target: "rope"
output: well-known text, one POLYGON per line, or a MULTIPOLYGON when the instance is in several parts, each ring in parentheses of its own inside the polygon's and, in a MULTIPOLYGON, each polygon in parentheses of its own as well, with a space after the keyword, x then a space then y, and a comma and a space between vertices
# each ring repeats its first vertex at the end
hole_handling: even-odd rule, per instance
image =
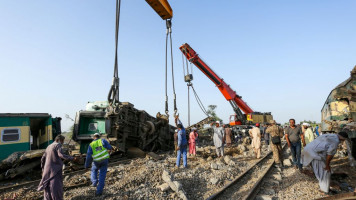
POLYGON ((168 37, 169 31, 168 26, 168 22, 166 21, 167 24, 166 39, 165 56, 165 112, 168 117, 169 113, 168 106, 168 102, 167 85, 167 72, 168 66, 167 61, 168 57, 167 53, 168 55, 168 37))
POLYGON ((172 37, 171 32, 172 34, 171 24, 171 20, 169 20, 170 26, 169 30, 170 42, 171 58, 171 65, 172 81, 173 88, 174 102, 174 114, 175 116, 177 112, 176 95, 175 88, 174 77, 174 73, 173 56, 173 52, 172 41, 172 37))
POLYGON ((207 114, 207 117, 210 117, 207 112, 203 104, 195 90, 192 84, 191 85, 192 89, 197 102, 200 108, 203 112, 206 116, 207 114))
POLYGON ((187 84, 188 88, 188 128, 190 125, 190 88, 191 84, 189 83, 187 84))
POLYGON ((116 13, 115 32, 115 54, 114 69, 114 73, 112 83, 108 96, 108 100, 109 104, 115 107, 119 102, 119 86, 118 67, 118 46, 119 26, 120 12, 121 4, 121 0, 116 0, 116 13))

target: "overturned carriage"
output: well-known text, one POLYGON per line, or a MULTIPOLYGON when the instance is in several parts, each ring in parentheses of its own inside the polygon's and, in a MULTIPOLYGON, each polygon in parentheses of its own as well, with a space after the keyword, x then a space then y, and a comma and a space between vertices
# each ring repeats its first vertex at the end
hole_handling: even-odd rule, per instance
POLYGON ((88 146, 92 140, 92 135, 97 132, 109 141, 111 145, 115 147, 119 151, 126 152, 129 147, 136 147, 146 151, 168 150, 173 149, 173 136, 175 127, 169 125, 168 118, 164 115, 157 114, 156 117, 149 115, 146 111, 136 109, 133 104, 126 102, 120 102, 119 106, 114 110, 108 109, 109 105, 107 101, 101 102, 89 102, 86 107, 86 111, 79 111, 76 115, 73 133, 73 139, 79 143, 80 143, 80 153, 86 153, 88 146))
POLYGON ((321 113, 321 130, 324 132, 336 132, 343 131, 347 132, 350 139, 350 146, 353 158, 356 158, 356 102, 356 65, 350 73, 350 77, 341 83, 332 90, 326 100, 322 108, 321 113))

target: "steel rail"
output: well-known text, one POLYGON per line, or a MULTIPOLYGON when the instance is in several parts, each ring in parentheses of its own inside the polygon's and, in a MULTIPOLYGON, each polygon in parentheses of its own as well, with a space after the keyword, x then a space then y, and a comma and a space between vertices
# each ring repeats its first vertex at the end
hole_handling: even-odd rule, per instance
MULTIPOLYGON (((18 188, 27 186, 32 185, 38 185, 40 183, 41 179, 37 179, 37 180, 27 182, 15 185, 6 186, 4 187, 0 187, 0 193, 5 192, 11 191, 18 188)), ((113 166, 113 165, 125 163, 131 161, 135 159, 123 159, 125 160, 113 161, 115 162, 110 162, 108 166, 113 166)), ((87 171, 85 170, 87 169, 81 169, 83 170, 79 170, 63 174, 64 176, 68 176, 79 174, 87 171)))
MULTIPOLYGON (((240 175, 233 180, 222 188, 217 192, 207 198, 206 200, 211 200, 215 199, 222 194, 222 193, 240 180, 247 174, 255 167, 260 163, 263 161, 272 154, 272 151, 271 151, 253 165, 246 170, 240 175)), ((269 166, 265 173, 263 175, 254 185, 246 197, 242 198, 248 200, 253 198, 255 196, 255 192, 259 186, 263 179, 270 170, 272 167, 274 163, 274 160, 269 166)), ((285 148, 286 144, 282 147, 282 151, 285 148)))
MULTIPOLYGON (((261 183, 262 183, 264 178, 265 178, 269 171, 271 171, 272 167, 275 162, 273 161, 268 167, 268 168, 265 172, 258 180, 254 185, 248 194, 245 198, 242 199, 247 200, 253 200, 255 197, 257 193, 258 189, 259 188, 261 183)), ((284 148, 288 145, 284 144, 283 148, 282 146, 282 150, 283 152, 284 148)), ((281 162, 283 162, 282 160, 281 162)))
POLYGON ((352 199, 356 199, 356 192, 352 192, 348 193, 343 193, 334 195, 327 197, 319 198, 316 200, 343 200, 348 199, 346 200, 352 199))

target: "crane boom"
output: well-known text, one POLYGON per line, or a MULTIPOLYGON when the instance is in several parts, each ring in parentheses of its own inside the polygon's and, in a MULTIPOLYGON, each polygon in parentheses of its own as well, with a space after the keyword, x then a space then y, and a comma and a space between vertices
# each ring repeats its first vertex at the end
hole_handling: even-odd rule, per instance
POLYGON ((169 4, 167 0, 146 0, 146 1, 157 13, 163 20, 170 19, 173 17, 173 11, 169 4))
POLYGON ((242 113, 241 113, 240 109, 246 114, 250 114, 254 112, 242 99, 242 97, 237 94, 230 86, 211 69, 187 43, 184 43, 180 48, 180 49, 187 59, 203 72, 218 88, 223 95, 227 101, 229 101, 233 108, 235 112, 238 116, 239 120, 243 121, 245 120, 242 113))

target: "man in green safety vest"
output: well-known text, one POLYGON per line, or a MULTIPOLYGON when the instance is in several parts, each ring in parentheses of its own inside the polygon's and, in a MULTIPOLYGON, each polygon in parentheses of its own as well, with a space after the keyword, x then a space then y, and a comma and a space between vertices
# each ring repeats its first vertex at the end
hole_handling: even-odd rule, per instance
POLYGON ((88 148, 86 160, 85 164, 85 168, 88 169, 91 162, 92 162, 91 175, 92 186, 97 187, 96 193, 96 197, 102 195, 103 189, 105 184, 106 172, 107 174, 108 161, 110 156, 110 152, 112 148, 110 144, 104 139, 100 139, 100 135, 99 133, 95 133, 93 137, 94 140, 91 142, 88 148), (99 172, 99 180, 98 177, 98 170, 99 172))

